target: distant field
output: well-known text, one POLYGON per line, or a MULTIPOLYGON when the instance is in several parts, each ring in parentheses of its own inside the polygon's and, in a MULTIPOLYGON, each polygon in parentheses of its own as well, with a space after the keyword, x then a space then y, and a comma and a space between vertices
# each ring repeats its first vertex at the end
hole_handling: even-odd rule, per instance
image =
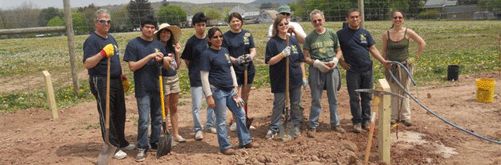
MULTIPOLYGON (((41 71, 47 70, 53 75, 54 85, 58 93, 58 107, 69 106, 79 101, 93 98, 88 91, 88 83, 86 77, 86 71, 82 66, 82 45, 87 35, 75 36, 75 49, 80 81, 81 94, 76 96, 71 93, 71 77, 67 42, 67 38, 63 36, 59 37, 20 39, 12 39, 0 40, 0 94, 2 102, 0 102, 0 111, 8 111, 32 107, 42 107, 46 108, 44 87, 41 77, 41 71)), ((404 26, 411 28, 423 37, 427 44, 426 50, 416 64, 415 77, 419 85, 443 83, 447 73, 447 64, 461 65, 461 74, 476 73, 499 70, 500 66, 499 42, 501 21, 424 21, 408 20, 404 26)), ((250 30, 254 37, 258 52, 257 65, 257 73, 255 81, 256 87, 266 86, 269 81, 267 67, 264 63, 264 53, 267 40, 266 36, 269 24, 254 24, 250 25, 244 25, 244 29, 250 30)), ((381 51, 381 34, 391 26, 391 21, 371 21, 365 22, 364 27, 371 32, 377 43, 377 47, 381 51)), ((113 34, 119 45, 122 58, 125 46, 129 40, 139 35, 139 31, 131 33, 121 33, 113 34)), ((184 94, 189 93, 189 83, 186 69, 183 64, 180 71, 181 85, 184 94)), ((194 34, 194 29, 182 29, 183 35, 180 41, 182 46, 190 36, 194 34)), ((380 64, 375 61, 375 78, 383 78, 383 70, 380 64)), ((342 26, 342 22, 328 22, 325 26, 337 30, 342 26)), ((308 22, 302 22, 301 24, 307 33, 312 32, 312 25, 308 22)), ((133 83, 132 74, 125 62, 122 62, 129 79, 133 83)), ((410 53, 413 55, 417 47, 416 43, 411 43, 410 53)), ((220 27, 223 33, 230 28, 226 27, 220 27)), ((181 95, 188 98, 190 95, 181 95)))

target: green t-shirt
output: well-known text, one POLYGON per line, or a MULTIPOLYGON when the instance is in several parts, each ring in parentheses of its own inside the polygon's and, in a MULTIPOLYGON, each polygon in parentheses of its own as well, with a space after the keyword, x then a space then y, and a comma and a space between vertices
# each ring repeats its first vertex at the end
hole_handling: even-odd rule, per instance
POLYGON ((322 34, 318 34, 314 31, 307 35, 306 39, 305 37, 305 42, 303 46, 303 49, 308 50, 311 58, 314 59, 324 59, 328 58, 335 57, 336 54, 335 49, 339 47, 340 47, 339 41, 336 33, 333 29, 326 28, 326 31, 322 34))

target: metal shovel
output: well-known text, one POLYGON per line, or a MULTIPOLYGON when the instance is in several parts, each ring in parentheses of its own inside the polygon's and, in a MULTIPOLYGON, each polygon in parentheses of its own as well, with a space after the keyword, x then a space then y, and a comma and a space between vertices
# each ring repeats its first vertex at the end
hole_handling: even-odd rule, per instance
MULTIPOLYGON (((289 77, 289 56, 287 56, 285 60, 286 60, 286 77, 285 102, 284 110, 285 112, 285 118, 282 124, 280 125, 279 130, 281 136, 281 140, 285 142, 289 141, 293 139, 294 135, 293 123, 291 123, 290 118, 290 114, 291 114, 290 110, 290 106, 289 77)), ((289 36, 286 36, 286 45, 289 46, 289 36)))
POLYGON ((162 122, 163 134, 160 135, 159 141, 156 158, 157 157, 158 158, 162 156, 166 155, 171 152, 172 140, 172 134, 169 133, 167 129, 166 119, 166 115, 164 101, 163 85, 162 74, 162 68, 160 65, 159 70, 159 76, 160 94, 161 102, 162 118, 162 122))
POLYGON ((105 116, 106 120, 105 127, 105 143, 103 146, 103 148, 99 154, 97 164, 100 165, 104 165, 108 164, 108 163, 114 154, 117 148, 110 143, 109 138, 109 133, 110 113, 110 57, 108 57, 107 66, 106 95, 106 105, 105 116))

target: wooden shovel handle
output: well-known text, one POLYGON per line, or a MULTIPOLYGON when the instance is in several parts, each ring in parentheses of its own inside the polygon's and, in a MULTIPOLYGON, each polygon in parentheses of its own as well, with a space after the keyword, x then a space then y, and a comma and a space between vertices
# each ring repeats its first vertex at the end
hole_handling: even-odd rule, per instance
POLYGON ((109 140, 109 132, 110 114, 110 69, 111 57, 108 57, 107 62, 107 71, 106 88, 106 104, 105 116, 106 120, 105 127, 105 143, 110 143, 109 140))

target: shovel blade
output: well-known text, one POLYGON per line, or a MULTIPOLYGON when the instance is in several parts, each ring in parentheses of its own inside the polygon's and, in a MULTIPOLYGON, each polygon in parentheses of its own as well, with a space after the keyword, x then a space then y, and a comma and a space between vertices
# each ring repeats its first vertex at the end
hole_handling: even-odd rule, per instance
POLYGON ((164 133, 164 134, 160 137, 159 142, 157 153, 157 158, 159 158, 165 155, 166 155, 171 152, 172 140, 172 136, 173 135, 164 133))
POLYGON ((117 147, 114 146, 110 144, 105 143, 102 150, 101 151, 98 157, 97 165, 107 165, 111 159, 115 152, 117 148, 117 147))

